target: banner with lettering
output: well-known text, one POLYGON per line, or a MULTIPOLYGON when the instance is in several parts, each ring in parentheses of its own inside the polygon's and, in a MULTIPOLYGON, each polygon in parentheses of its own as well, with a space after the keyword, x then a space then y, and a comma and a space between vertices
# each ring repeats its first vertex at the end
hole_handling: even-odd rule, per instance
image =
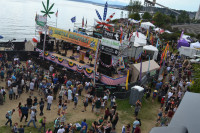
POLYGON ((97 46, 98 42, 98 39, 87 36, 72 32, 56 28, 52 27, 49 26, 48 31, 49 32, 49 36, 59 39, 72 43, 78 45, 91 49, 95 51, 96 51, 97 46))

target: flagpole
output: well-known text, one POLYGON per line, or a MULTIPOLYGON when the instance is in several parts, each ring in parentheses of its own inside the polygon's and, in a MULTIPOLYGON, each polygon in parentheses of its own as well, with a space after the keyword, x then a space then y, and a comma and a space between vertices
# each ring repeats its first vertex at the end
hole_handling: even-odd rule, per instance
POLYGON ((99 50, 99 48, 101 41, 98 41, 95 55, 94 69, 94 75, 93 73, 94 81, 94 86, 96 82, 96 70, 97 58, 99 50))

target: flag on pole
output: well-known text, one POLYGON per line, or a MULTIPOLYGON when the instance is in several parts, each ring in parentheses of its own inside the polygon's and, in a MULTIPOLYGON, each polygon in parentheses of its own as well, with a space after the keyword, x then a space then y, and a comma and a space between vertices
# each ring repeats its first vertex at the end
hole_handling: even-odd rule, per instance
POLYGON ((37 13, 36 11, 35 21, 37 22, 37 13))
POLYGON ((184 34, 184 31, 182 31, 180 38, 181 41, 184 34))
POLYGON ((87 18, 86 20, 85 27, 87 27, 87 18))
POLYGON ((129 71, 128 69, 127 73, 126 86, 126 90, 128 90, 128 85, 129 75, 129 71))
POLYGON ((107 12, 108 5, 107 1, 104 8, 104 13, 103 18, 104 22, 106 20, 107 12))
POLYGON ((71 22, 74 23, 76 22, 76 16, 75 16, 71 18, 71 22))
POLYGON ((146 37, 148 37, 148 28, 147 30, 146 37))
POLYGON ((123 31, 122 27, 120 27, 121 34, 120 37, 120 43, 122 44, 123 31))
POLYGON ((58 9, 57 12, 55 14, 56 17, 58 17, 58 9))
POLYGON ((131 38, 133 35, 133 31, 132 31, 129 38, 129 43, 131 39, 131 38))
POLYGON ((158 48, 159 44, 159 38, 157 39, 156 48, 158 48))
POLYGON ((83 16, 82 23, 82 27, 84 27, 84 18, 83 16))
POLYGON ((139 39, 139 34, 137 29, 136 31, 136 35, 139 39))

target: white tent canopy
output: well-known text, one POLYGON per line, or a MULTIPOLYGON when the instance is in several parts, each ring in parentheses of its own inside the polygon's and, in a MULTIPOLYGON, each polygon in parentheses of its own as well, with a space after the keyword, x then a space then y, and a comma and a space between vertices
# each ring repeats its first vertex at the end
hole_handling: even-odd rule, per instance
POLYGON ((132 23, 140 23, 140 21, 132 19, 130 19, 128 20, 132 23))
POLYGON ((200 48, 200 42, 194 42, 196 43, 191 43, 190 46, 190 48, 200 48))
POLYGON ((147 45, 143 47, 143 50, 149 51, 153 51, 154 52, 153 59, 156 60, 157 60, 158 53, 158 49, 155 47, 151 45, 147 45))
POLYGON ((190 36, 188 35, 184 35, 183 33, 182 39, 184 39, 188 42, 192 42, 188 39, 190 39, 190 36))
POLYGON ((136 32, 134 32, 132 38, 131 37, 131 42, 134 42, 134 46, 137 45, 143 46, 147 44, 147 39, 145 35, 139 32, 138 31, 138 35, 137 37, 136 32))
POLYGON ((149 29, 150 27, 154 27, 156 26, 149 22, 142 22, 141 25, 141 27, 145 29, 149 29))

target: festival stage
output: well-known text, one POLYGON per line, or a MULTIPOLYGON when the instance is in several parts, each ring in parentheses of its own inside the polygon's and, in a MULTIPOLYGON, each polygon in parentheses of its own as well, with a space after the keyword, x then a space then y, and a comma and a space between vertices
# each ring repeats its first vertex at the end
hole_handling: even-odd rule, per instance
MULTIPOLYGON (((89 63, 89 61, 87 57, 84 58, 85 63, 83 64, 79 62, 79 56, 78 54, 74 54, 74 58, 73 60, 69 58, 72 53, 73 52, 67 52, 67 53, 69 57, 63 56, 54 52, 50 52, 46 51, 44 54, 45 57, 44 58, 48 60, 63 66, 64 67, 68 68, 66 69, 72 69, 70 70, 76 71, 80 73, 84 73, 88 78, 94 78, 94 75, 93 70, 94 72, 94 67, 91 67, 89 63)), ((116 74, 112 76, 114 77, 110 77, 100 73, 96 72, 96 76, 95 74, 96 79, 103 83, 107 85, 117 85, 125 83, 126 81, 127 76, 126 75, 122 75, 116 74)), ((36 51, 40 52, 40 57, 43 57, 43 50, 36 48, 36 51)), ((93 61, 92 60, 91 64, 94 64, 94 58, 93 61)), ((84 51, 79 51, 82 52, 84 55, 84 51)), ((93 57, 95 56, 93 55, 92 55, 93 57)))

